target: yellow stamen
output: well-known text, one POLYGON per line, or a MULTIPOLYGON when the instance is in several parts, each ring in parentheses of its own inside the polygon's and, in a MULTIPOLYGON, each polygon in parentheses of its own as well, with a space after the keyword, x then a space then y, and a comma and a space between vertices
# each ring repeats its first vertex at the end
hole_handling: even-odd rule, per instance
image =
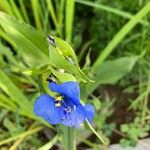
POLYGON ((61 105, 61 103, 55 103, 55 107, 60 107, 61 105))
POLYGON ((54 99, 57 101, 62 101, 63 100, 62 96, 59 96, 54 99))

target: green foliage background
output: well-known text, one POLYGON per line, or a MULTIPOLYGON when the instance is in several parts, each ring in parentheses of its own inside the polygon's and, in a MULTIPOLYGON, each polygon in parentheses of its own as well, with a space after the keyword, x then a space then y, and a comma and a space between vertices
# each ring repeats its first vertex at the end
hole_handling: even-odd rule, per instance
MULTIPOLYGON (((97 0, 93 1, 79 0, 28 0, 0 0, 0 94, 0 104, 1 108, 0 121, 0 144, 3 148, 18 149, 28 149, 33 148, 43 150, 49 149, 55 145, 55 147, 63 147, 59 144, 60 138, 56 133, 56 129, 33 115, 33 102, 40 93, 38 84, 39 78, 43 81, 43 87, 47 87, 45 80, 49 74, 55 75, 60 82, 76 80, 81 84, 81 98, 83 102, 90 102, 95 106, 96 112, 94 123, 94 127, 99 134, 102 130, 102 133, 109 138, 103 137, 108 141, 114 143, 115 133, 123 146, 134 146, 139 138, 147 137, 150 130, 148 125, 150 122, 149 99, 150 87, 150 57, 149 53, 150 43, 150 27, 149 18, 150 4, 148 1, 138 0, 132 1, 128 0, 122 1, 121 0, 115 1, 97 0), (119 124, 116 120, 115 113, 121 110, 117 108, 118 102, 120 107, 123 102, 128 104, 122 108, 126 112, 131 112, 131 118, 129 121, 125 119, 119 124), (123 94, 136 96, 127 96, 120 101, 116 90, 114 96, 106 89, 102 90, 106 85, 109 87, 113 86, 119 88, 123 94), (48 34, 53 35, 58 46, 57 48, 51 45, 49 47, 46 39, 48 34), (64 69, 66 73, 60 73, 59 69, 64 69), (74 64, 67 61, 71 58, 74 64)), ((98 150, 101 143, 97 140, 92 140, 95 137, 85 131, 78 130, 77 134, 79 138, 78 147, 82 147, 83 142, 86 147, 91 147, 98 150)))

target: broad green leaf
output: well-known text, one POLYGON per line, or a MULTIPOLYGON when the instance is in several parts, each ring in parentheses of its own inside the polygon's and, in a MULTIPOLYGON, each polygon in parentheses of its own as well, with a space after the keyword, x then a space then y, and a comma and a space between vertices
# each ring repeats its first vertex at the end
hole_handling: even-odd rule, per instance
POLYGON ((35 66, 47 63, 49 59, 48 58, 48 46, 46 38, 44 35, 32 27, 2 12, 0 12, 0 24, 5 31, 17 45, 17 50, 20 55, 25 59, 26 63, 31 66, 35 66))
POLYGON ((62 54, 61 54, 59 49, 54 47, 53 45, 49 45, 49 51, 50 59, 50 63, 56 67, 60 68, 58 69, 62 69, 66 70, 71 73, 77 75, 75 76, 80 77, 80 73, 78 71, 77 67, 73 64, 66 60, 62 54))
POLYGON ((60 69, 63 69, 68 72, 74 75, 75 75, 75 77, 79 80, 77 81, 81 81, 81 80, 85 82, 87 81, 91 81, 91 80, 87 78, 85 74, 81 71, 78 65, 76 57, 74 52, 70 45, 68 44, 64 41, 60 39, 55 37, 54 39, 56 43, 56 47, 50 44, 49 47, 50 64, 51 64, 60 69))
POLYGON ((115 83, 125 75, 130 72, 133 67, 137 61, 139 57, 137 56, 134 56, 130 57, 125 57, 121 58, 111 61, 107 61, 102 64, 101 65, 96 71, 94 75, 93 76, 93 80, 96 82, 92 83, 84 84, 84 88, 83 86, 82 90, 84 89, 83 93, 87 96, 89 94, 95 90, 99 85, 104 84, 113 84, 115 83))
POLYGON ((72 58, 74 63, 77 65, 78 65, 78 62, 75 54, 73 49, 72 48, 67 42, 57 37, 54 37, 57 47, 61 50, 64 56, 72 58))
MULTIPOLYGON (((66 44, 59 44, 59 46, 60 47, 56 47, 50 44, 49 47, 50 64, 51 64, 56 67, 60 69, 63 69, 68 72, 74 75, 75 75, 75 77, 79 80, 77 81, 81 81, 81 80, 85 82, 89 80, 80 69, 77 65, 77 63, 69 62, 71 61, 67 59, 67 56, 66 58, 64 54, 63 56, 63 50, 61 49, 67 48, 66 51, 68 51, 69 55, 70 54, 72 53, 69 47, 68 49, 67 46, 63 46, 66 44), (62 47, 60 46, 63 45, 62 47)), ((62 42, 60 39, 61 43, 63 43, 63 39, 62 42)), ((57 46, 57 42, 56 45, 57 46)))

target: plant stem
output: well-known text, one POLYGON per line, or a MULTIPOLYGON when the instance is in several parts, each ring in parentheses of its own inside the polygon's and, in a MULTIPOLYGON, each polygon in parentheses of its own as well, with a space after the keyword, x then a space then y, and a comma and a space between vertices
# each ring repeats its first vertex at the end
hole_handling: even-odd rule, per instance
POLYGON ((64 126, 61 125, 60 127, 61 131, 62 141, 64 145, 64 150, 76 150, 75 134, 75 128, 68 127, 64 126))

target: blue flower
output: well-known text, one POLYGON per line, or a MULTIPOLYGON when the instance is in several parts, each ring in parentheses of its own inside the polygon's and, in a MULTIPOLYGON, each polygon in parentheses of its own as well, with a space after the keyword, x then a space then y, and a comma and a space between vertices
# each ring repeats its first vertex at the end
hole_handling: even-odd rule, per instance
POLYGON ((49 123, 53 125, 60 124, 71 127, 75 127, 80 128, 82 123, 87 119, 90 123, 91 123, 94 116, 94 108, 92 105, 88 104, 87 104, 83 106, 80 102, 80 91, 79 86, 77 82, 67 82, 60 84, 58 84, 54 82, 50 82, 48 86, 52 92, 57 92, 59 95, 55 97, 51 97, 51 96, 47 94, 43 94, 37 98, 34 104, 34 112, 37 116, 41 117, 49 123))

